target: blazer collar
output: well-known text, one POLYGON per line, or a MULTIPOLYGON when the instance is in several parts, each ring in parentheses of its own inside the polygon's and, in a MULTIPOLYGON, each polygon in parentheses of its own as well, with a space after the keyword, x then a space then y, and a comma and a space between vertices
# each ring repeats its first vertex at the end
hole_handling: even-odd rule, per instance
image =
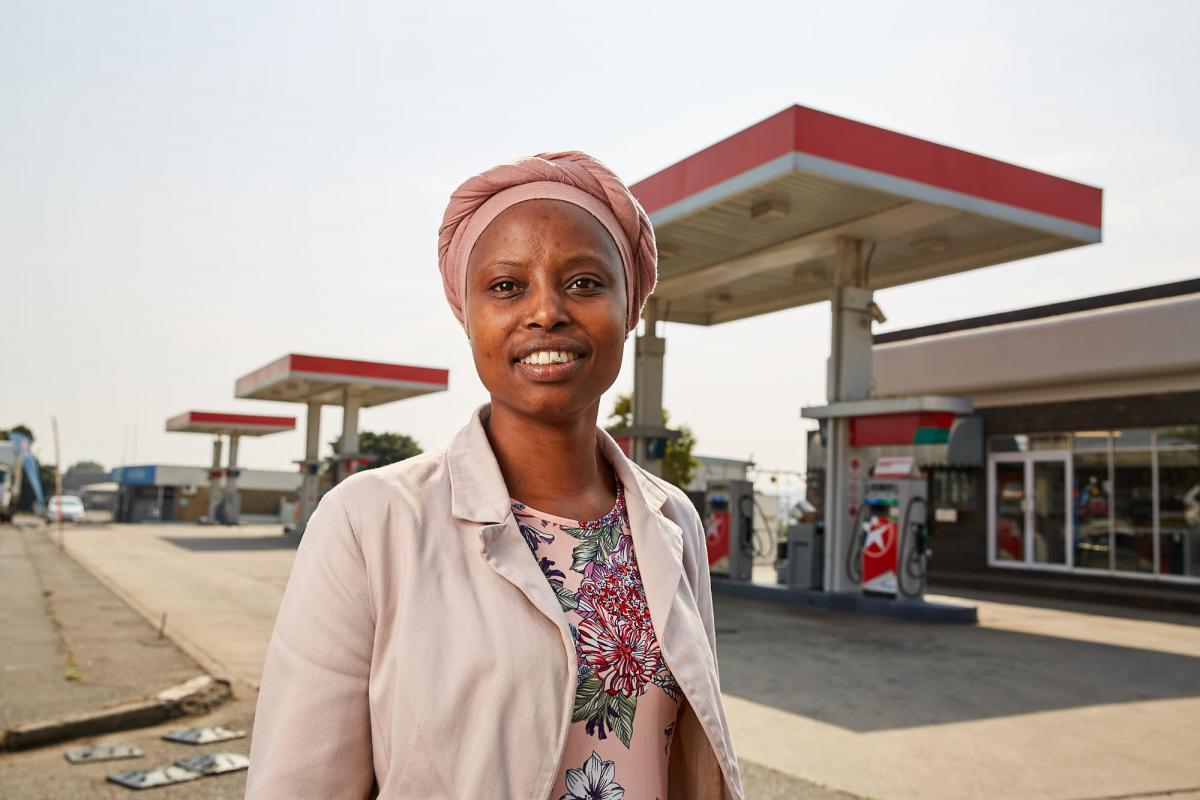
MULTIPOLYGON (((456 518, 481 523, 496 523, 504 521, 510 514, 510 496, 482 423, 490 413, 490 403, 476 408, 469 422, 453 439, 446 450, 451 487, 451 511, 456 518)), ((602 453, 626 488, 627 505, 633 500, 640 500, 651 512, 661 516, 661 509, 667 498, 666 492, 652 482, 624 453, 608 433, 597 427, 597 441, 602 453)))
POLYGON ((476 409, 467 425, 454 436, 447 449, 447 461, 450 478, 451 510, 455 518, 482 523, 496 523, 504 521, 510 514, 510 501, 507 489, 482 423, 490 413, 490 404, 484 404, 476 409))
MULTIPOLYGON (((480 530, 483 557, 495 571, 523 592, 532 604, 560 629, 570 669, 576 668, 574 646, 558 601, 523 539, 512 514, 510 497, 482 423, 491 408, 487 403, 476 410, 467 426, 455 436, 447 450, 452 512, 456 518, 484 525, 480 530)), ((625 488, 626 508, 649 611, 664 653, 679 654, 687 642, 679 642, 669 622, 683 572, 683 533, 680 527, 662 512, 668 493, 628 458, 608 433, 597 427, 597 443, 625 488)), ((703 640, 703 631, 691 628, 678 635, 688 639, 703 640)))

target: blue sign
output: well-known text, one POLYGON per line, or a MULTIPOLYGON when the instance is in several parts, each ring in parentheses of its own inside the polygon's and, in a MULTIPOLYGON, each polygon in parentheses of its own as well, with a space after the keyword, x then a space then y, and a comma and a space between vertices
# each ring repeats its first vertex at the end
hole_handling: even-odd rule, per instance
POLYGON ((140 465, 114 468, 112 472, 112 479, 120 484, 128 485, 154 486, 156 478, 156 467, 152 465, 140 465))

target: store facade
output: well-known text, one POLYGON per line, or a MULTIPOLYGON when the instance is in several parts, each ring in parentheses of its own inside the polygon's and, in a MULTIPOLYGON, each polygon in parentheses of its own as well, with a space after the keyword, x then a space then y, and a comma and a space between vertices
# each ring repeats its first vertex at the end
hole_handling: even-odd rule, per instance
MULTIPOLYGON (((1191 280, 875 336, 872 370, 875 396, 950 395, 971 398, 976 413, 955 423, 948 445, 912 447, 929 478, 930 523, 935 552, 930 578, 939 583, 1037 594, 1092 595, 1131 603, 1200 608, 1200 280, 1191 280)), ((870 456, 891 454, 896 448, 881 448, 870 456)))
MULTIPOLYGON (((118 486, 114 509, 114 520, 118 522, 196 522, 201 520, 208 506, 209 472, 208 467, 154 464, 119 466, 111 472, 112 481, 118 486)), ((273 523, 287 521, 293 517, 301 477, 296 471, 240 470, 239 481, 240 507, 239 522, 244 523, 273 523)))

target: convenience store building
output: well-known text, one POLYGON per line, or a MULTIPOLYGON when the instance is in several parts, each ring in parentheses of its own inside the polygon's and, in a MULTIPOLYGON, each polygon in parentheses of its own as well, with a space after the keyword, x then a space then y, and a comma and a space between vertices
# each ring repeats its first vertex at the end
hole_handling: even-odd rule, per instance
MULTIPOLYGON (((1130 604, 1200 608, 1200 346, 1200 279, 1196 279, 875 335, 872 372, 875 396, 949 395, 970 397, 976 413, 955 422, 947 444, 909 446, 928 473, 934 555, 929 577, 936 584, 1115 600, 1130 604)), ((809 465, 821 465, 819 437, 812 437, 809 465)), ((892 454, 888 447, 870 455, 892 454)))

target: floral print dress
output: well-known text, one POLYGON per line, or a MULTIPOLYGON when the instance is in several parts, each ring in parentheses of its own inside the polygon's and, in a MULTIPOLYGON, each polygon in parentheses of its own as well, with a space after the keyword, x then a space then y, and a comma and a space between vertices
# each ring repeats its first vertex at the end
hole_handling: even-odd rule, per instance
POLYGON ((682 691, 664 662, 650 617, 631 536, 622 487, 618 481, 616 504, 602 519, 577 522, 541 512, 513 500, 512 509, 521 532, 559 601, 575 643, 578 666, 578 684, 560 773, 549 800, 652 800, 667 797, 667 768, 671 741, 682 691))

